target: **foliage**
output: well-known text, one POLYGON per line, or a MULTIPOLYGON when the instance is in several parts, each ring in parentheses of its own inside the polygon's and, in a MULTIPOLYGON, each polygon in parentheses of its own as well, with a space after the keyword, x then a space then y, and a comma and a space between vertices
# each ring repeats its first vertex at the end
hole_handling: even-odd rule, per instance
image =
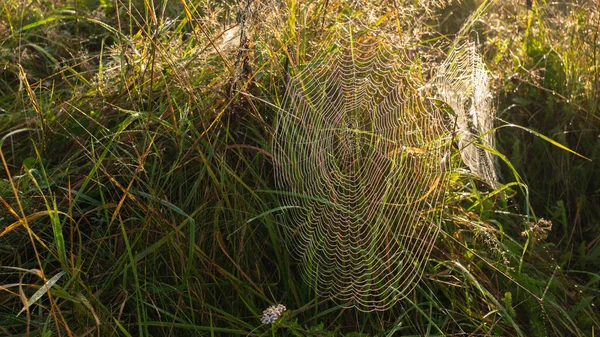
POLYGON ((318 52, 326 50, 328 28, 349 17, 358 26, 409 41, 412 48, 398 52, 428 54, 420 62, 433 65, 442 61, 455 33, 478 4, 474 1, 448 5, 439 1, 402 1, 373 5, 365 1, 239 1, 31 1, 3 2, 0 14, 0 209, 0 335, 191 335, 313 335, 420 335, 587 336, 600 326, 598 306, 600 239, 599 123, 600 62, 599 58, 600 8, 592 2, 533 2, 531 7, 500 1, 492 5, 474 26, 494 85, 500 120, 496 123, 503 184, 493 190, 463 168, 455 151, 440 233, 420 284, 390 311, 370 313, 352 311, 314 293, 301 279, 298 266, 285 249, 284 221, 272 177, 271 143, 275 118, 290 74, 296 73, 318 52), (262 310, 275 303, 284 303, 288 310, 273 326, 260 324, 262 310), (44 295, 19 315, 27 300, 45 286, 44 295), (46 282, 61 272, 66 272, 51 288, 46 282))

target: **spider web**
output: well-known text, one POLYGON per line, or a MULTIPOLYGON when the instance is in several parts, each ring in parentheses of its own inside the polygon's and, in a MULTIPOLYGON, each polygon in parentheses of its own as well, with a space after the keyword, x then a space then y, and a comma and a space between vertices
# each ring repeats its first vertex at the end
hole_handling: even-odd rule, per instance
POLYGON ((284 191, 283 204, 295 207, 289 213, 288 232, 288 246, 303 266, 303 277, 319 294, 333 296, 342 306, 354 306, 363 311, 384 310, 408 294, 420 278, 439 230, 436 220, 445 184, 445 166, 451 143, 451 134, 445 112, 432 101, 421 96, 417 89, 426 85, 410 74, 409 68, 414 65, 390 52, 384 40, 364 36, 360 38, 340 38, 333 48, 307 66, 290 80, 282 111, 277 122, 273 149, 277 187, 284 191))
POLYGON ((455 45, 448 57, 438 68, 433 82, 438 98, 450 106, 456 115, 456 122, 458 129, 458 140, 461 157, 470 170, 492 186, 496 186, 498 179, 495 158, 492 152, 485 150, 495 148, 495 139, 493 131, 494 112, 488 77, 483 61, 477 52, 477 45, 473 42, 467 40, 459 44, 455 45))

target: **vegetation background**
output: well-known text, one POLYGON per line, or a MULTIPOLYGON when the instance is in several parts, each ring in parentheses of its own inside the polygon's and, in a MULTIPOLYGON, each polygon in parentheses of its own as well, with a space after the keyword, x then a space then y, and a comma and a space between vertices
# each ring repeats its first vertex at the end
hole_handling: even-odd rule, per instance
POLYGON ((1 2, 0 26, 0 335, 61 336, 373 336, 593 336, 600 327, 600 166, 600 5, 594 1, 495 1, 473 25, 492 79, 499 119, 496 129, 503 176, 503 186, 492 190, 463 168, 455 154, 442 226, 423 279, 409 296, 387 312, 362 313, 317 295, 300 278, 297 264, 286 252, 283 233, 285 223, 273 185, 270 140, 287 78, 328 46, 327 29, 350 17, 366 30, 378 30, 408 41, 406 53, 419 53, 424 70, 442 61, 462 24, 479 6, 481 1, 368 1, 314 0, 310 1, 124 0, 27 0, 1 2), (261 324, 262 310, 280 302, 289 310, 273 325, 261 324))

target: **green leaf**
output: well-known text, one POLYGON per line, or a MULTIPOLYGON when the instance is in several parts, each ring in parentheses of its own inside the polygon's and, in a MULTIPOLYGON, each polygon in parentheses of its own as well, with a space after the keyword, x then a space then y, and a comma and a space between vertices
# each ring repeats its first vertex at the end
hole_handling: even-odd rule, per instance
POLYGON ((56 283, 65 273, 64 271, 61 271, 50 279, 27 300, 27 304, 21 309, 17 315, 18 316, 24 311, 39 300, 44 294, 49 291, 51 287, 55 285, 56 283))

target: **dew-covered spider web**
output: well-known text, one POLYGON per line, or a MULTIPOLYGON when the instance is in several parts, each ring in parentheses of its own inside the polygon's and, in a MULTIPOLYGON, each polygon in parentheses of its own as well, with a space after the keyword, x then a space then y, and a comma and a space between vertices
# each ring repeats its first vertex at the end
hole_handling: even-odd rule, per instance
MULTIPOLYGON (((427 83, 415 74, 416 62, 400 50, 390 48, 384 40, 373 37, 338 38, 331 49, 316 57, 289 81, 287 93, 278 118, 273 148, 276 184, 282 195, 282 204, 289 209, 286 221, 289 248, 302 265, 304 279, 321 295, 331 296, 341 305, 366 311, 387 309, 410 292, 421 277, 439 231, 439 222, 451 148, 454 138, 453 125, 462 123, 461 110, 451 114, 445 106, 454 107, 465 102, 460 91, 467 81, 460 76, 482 76, 478 74, 457 74, 453 63, 469 57, 469 52, 461 52, 458 56, 451 54, 448 61, 440 66, 431 83, 427 83), (455 76, 445 83, 438 76, 455 76), (456 93, 460 98, 448 99, 450 93, 456 93), (436 92, 445 105, 434 99, 436 92)), ((479 93, 476 85, 467 95, 478 104, 479 93)))
POLYGON ((458 141, 461 157, 470 170, 492 186, 496 185, 498 179, 494 155, 485 149, 493 149, 495 145, 493 130, 494 116, 495 111, 492 105, 492 98, 489 87, 488 75, 483 62, 477 51, 476 44, 468 40, 455 45, 448 57, 437 69, 434 84, 438 98, 450 106, 456 115, 456 122, 458 134, 458 141))

